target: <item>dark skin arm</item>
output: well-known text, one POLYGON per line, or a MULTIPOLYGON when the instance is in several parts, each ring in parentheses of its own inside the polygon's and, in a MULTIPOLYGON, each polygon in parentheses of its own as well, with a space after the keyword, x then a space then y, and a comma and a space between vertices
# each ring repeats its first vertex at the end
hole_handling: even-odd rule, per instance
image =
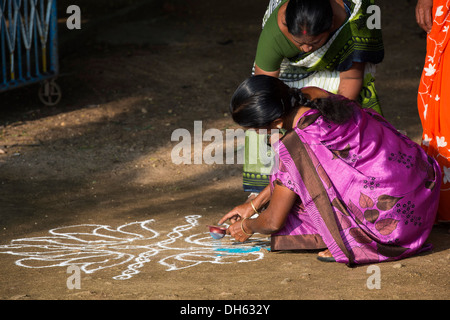
POLYGON ((432 11, 433 5, 433 0, 418 0, 416 7, 416 20, 418 24, 422 29, 428 33, 431 31, 433 22, 433 15, 432 11))
POLYGON ((348 70, 340 72, 340 83, 338 93, 339 94, 349 99, 353 100, 357 100, 361 91, 363 84, 364 77, 365 63, 354 62, 351 68, 348 70))
POLYGON ((277 78, 279 77, 280 71, 281 70, 278 70, 271 72, 266 71, 262 69, 256 65, 255 66, 255 75, 266 75, 271 76, 277 78))
MULTIPOLYGON (((246 241, 253 233, 271 234, 279 230, 283 227, 287 216, 298 197, 293 191, 281 185, 276 185, 270 199, 270 203, 266 210, 260 214, 256 219, 249 219, 239 220, 235 222, 227 229, 227 233, 234 237, 237 241, 242 242, 246 241)), ((258 203, 254 202, 256 209, 259 210, 258 203)), ((230 212, 222 218, 223 222, 226 217, 232 212, 230 212)))
MULTIPOLYGON (((340 72, 340 84, 338 90, 338 94, 352 100, 357 100, 361 91, 363 83, 364 75, 365 63, 354 62, 351 68, 348 70, 340 72)), ((279 77, 279 70, 272 72, 268 72, 263 70, 255 65, 255 75, 262 74, 274 77, 279 77)))

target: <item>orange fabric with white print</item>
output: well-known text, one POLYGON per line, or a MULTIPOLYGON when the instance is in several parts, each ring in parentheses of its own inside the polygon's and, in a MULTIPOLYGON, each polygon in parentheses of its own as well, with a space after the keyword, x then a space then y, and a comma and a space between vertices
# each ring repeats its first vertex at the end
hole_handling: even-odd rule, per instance
POLYGON ((442 182, 440 200, 437 219, 439 221, 450 221, 450 40, 450 0, 434 0, 433 11, 433 27, 427 38, 427 51, 425 63, 418 91, 418 109, 423 128, 422 145, 429 155, 437 160, 442 170, 442 182))

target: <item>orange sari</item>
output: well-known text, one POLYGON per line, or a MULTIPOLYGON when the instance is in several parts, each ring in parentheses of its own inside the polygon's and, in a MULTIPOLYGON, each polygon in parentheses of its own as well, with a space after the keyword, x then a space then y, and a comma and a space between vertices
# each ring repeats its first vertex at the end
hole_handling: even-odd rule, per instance
POLYGON ((450 0, 434 0, 433 13, 433 27, 427 38, 427 53, 423 72, 418 92, 418 109, 423 128, 422 146, 430 156, 435 158, 438 162, 441 168, 442 174, 442 182, 437 220, 440 221, 450 221, 450 40, 450 0))

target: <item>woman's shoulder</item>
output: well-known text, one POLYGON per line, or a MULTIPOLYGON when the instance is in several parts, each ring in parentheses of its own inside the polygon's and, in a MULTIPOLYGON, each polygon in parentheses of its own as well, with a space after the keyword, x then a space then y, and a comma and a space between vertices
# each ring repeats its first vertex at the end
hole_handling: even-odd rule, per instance
POLYGON ((265 22, 261 33, 262 35, 266 35, 270 37, 278 37, 282 35, 282 34, 278 21, 278 7, 270 16, 265 22))

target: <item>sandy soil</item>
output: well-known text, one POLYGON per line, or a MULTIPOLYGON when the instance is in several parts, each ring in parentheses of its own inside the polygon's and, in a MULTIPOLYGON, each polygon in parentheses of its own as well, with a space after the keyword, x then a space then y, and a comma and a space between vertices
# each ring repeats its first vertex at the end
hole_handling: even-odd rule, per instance
MULTIPOLYGON (((63 100, 56 107, 45 107, 39 102, 35 85, 0 94, 0 299, 153 299, 164 300, 187 299, 283 299, 447 299, 450 292, 449 280, 450 238, 447 226, 436 226, 430 237, 434 251, 401 261, 378 264, 381 288, 370 289, 371 272, 367 265, 350 269, 343 264, 317 262, 315 252, 292 253, 268 251, 262 236, 259 242, 237 245, 227 238, 217 242, 209 240, 206 225, 214 223, 225 213, 246 198, 241 186, 241 166, 236 164, 220 165, 173 165, 170 152, 176 143, 171 141, 171 133, 179 127, 193 131, 194 121, 202 120, 203 130, 235 128, 227 113, 229 98, 238 84, 249 75, 266 2, 260 0, 230 1, 130 1, 78 1, 82 11, 82 29, 69 31, 64 27, 65 9, 71 1, 59 1, 61 70, 58 82, 63 92, 63 100), (80 288, 70 288, 68 266, 75 264, 85 268, 80 275, 80 288)), ((416 105, 416 93, 425 55, 425 36, 414 21, 414 1, 379 1, 386 51, 385 62, 378 68, 377 85, 387 119, 418 142, 422 131, 416 105)))

